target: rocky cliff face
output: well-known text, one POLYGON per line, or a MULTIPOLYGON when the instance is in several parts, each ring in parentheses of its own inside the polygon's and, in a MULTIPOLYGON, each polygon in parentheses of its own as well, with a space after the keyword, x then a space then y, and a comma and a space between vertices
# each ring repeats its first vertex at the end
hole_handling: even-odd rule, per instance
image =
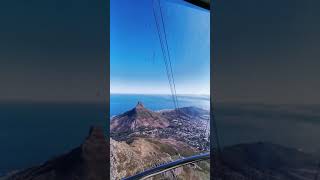
POLYGON ((103 128, 96 127, 92 127, 88 136, 82 145, 74 149, 68 153, 48 161, 43 164, 39 166, 33 167, 19 172, 7 178, 9 180, 106 180, 109 176, 106 164, 109 163, 107 160, 108 153, 107 152, 108 145, 104 135, 103 128))
MULTIPOLYGON (((162 139, 140 138, 136 138, 129 144, 125 142, 121 142, 115 141, 111 139, 110 142, 111 160, 110 158, 111 166, 111 179, 116 180, 136 174, 152 167, 184 157, 186 157, 198 153, 197 150, 182 142, 176 141, 172 139, 162 139)), ((177 179, 181 178, 185 180, 198 180, 209 179, 209 162, 205 162, 197 165, 195 167, 187 166, 170 171, 153 178, 156 179, 177 179)))

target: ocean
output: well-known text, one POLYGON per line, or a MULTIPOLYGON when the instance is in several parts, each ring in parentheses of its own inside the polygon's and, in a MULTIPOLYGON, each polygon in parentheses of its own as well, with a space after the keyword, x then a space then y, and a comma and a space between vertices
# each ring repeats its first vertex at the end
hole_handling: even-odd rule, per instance
POLYGON ((67 152, 81 144, 88 134, 91 125, 103 125, 105 122, 105 114, 106 106, 102 104, 86 103, 88 104, 70 103, 39 103, 17 102, 11 102, 9 103, 0 103, 0 117, 1 121, 0 132, 0 175, 14 170, 18 170, 41 164, 42 163, 51 158, 67 152))
MULTIPOLYGON (((171 95, 141 95, 119 94, 112 94, 110 97, 110 115, 111 117, 122 113, 131 109, 135 107, 138 101, 142 102, 146 108, 156 111, 157 110, 170 109, 174 109, 175 107, 171 95)), ((208 110, 209 110, 210 106, 210 96, 206 95, 184 95, 182 96, 178 96, 178 106, 180 107, 184 107, 193 106, 208 110)))

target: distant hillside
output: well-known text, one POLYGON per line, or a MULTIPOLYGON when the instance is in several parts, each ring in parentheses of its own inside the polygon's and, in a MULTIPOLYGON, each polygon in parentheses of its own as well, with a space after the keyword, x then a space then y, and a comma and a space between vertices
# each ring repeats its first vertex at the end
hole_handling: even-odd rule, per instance
POLYGON ((193 107, 182 107, 175 110, 165 110, 159 111, 161 115, 169 119, 173 119, 182 118, 186 120, 194 120, 192 121, 199 120, 207 120, 211 117, 208 116, 210 115, 208 110, 200 109, 202 108, 195 107, 191 106, 193 107))
POLYGON ((130 141, 130 139, 135 137, 158 138, 169 138, 184 142, 200 150, 208 151, 209 149, 210 120, 209 111, 194 107, 184 107, 177 109, 154 111, 145 108, 141 102, 138 102, 135 108, 116 116, 111 119, 110 128, 110 136, 117 141, 130 141))
POLYGON ((125 132, 134 131, 140 128, 146 127, 151 128, 164 128, 169 126, 169 124, 168 120, 164 118, 159 114, 149 110, 145 108, 141 102, 138 102, 138 103, 135 108, 120 115, 116 116, 111 120, 110 129, 113 132, 125 132))

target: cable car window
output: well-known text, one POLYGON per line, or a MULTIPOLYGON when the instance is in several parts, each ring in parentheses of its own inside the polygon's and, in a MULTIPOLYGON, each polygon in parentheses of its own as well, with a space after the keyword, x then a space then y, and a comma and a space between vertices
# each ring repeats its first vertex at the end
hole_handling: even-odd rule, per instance
POLYGON ((210 83, 210 13, 206 6, 200 6, 195 3, 181 0, 145 0, 135 1, 127 0, 123 1, 111 0, 110 13, 110 94, 110 153, 111 179, 121 179, 125 178, 132 179, 144 178, 159 179, 210 179, 210 83))

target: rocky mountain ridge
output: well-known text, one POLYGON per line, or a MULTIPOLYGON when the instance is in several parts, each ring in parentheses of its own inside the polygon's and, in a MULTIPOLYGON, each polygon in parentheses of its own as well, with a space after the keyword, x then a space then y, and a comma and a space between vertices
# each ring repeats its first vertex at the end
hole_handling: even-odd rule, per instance
POLYGON ((114 117, 111 122, 110 127, 110 131, 119 133, 135 131, 140 128, 146 127, 153 128, 164 128, 169 126, 169 124, 168 120, 164 118, 159 114, 155 112, 149 110, 145 108, 143 104, 139 101, 136 106, 132 109, 124 113, 114 117))
POLYGON ((116 116, 111 119, 110 132, 112 138, 117 141, 130 141, 130 139, 135 137, 158 138, 169 138, 184 142, 202 151, 209 151, 210 130, 209 119, 210 121, 209 111, 194 107, 186 107, 170 110, 152 111, 144 107, 142 103, 138 102, 137 106, 133 109, 116 116))

